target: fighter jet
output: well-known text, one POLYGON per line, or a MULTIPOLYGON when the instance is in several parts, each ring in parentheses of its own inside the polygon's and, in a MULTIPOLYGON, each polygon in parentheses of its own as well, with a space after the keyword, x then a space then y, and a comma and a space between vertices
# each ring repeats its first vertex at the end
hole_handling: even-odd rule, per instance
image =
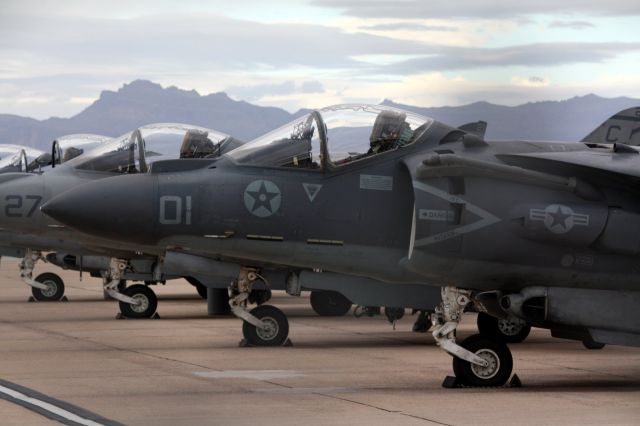
MULTIPOLYGON (((43 301, 61 300, 64 293, 64 283, 58 275, 50 272, 31 278, 36 262, 42 260, 67 269, 78 270, 103 279, 106 297, 119 300, 121 315, 131 318, 152 317, 156 312, 157 298, 148 285, 184 277, 197 288, 199 295, 209 300, 209 313, 217 314, 229 312, 227 288, 228 282, 209 272, 208 264, 188 255, 175 256, 163 255, 161 268, 157 257, 161 254, 155 247, 136 245, 126 247, 73 231, 41 215, 37 207, 49 197, 85 181, 123 173, 136 173, 150 168, 155 161, 170 158, 180 158, 179 167, 193 167, 193 162, 206 157, 217 156, 240 145, 240 141, 210 129, 178 124, 153 124, 130 132, 92 151, 89 146, 109 138, 87 135, 75 135, 59 138, 54 141, 51 154, 43 154, 38 158, 39 172, 47 171, 41 176, 30 174, 12 174, 5 177, 6 182, 0 184, 0 197, 8 203, 4 211, 0 210, 0 225, 4 227, 0 237, 0 251, 4 256, 23 257, 20 267, 23 280, 32 287, 33 299, 43 301), (146 285, 134 285, 125 289, 126 281, 144 281, 146 285), (44 251, 54 251, 45 256, 44 251)), ((351 301, 336 292, 312 292, 311 305, 319 315, 344 315, 351 307, 351 301)), ((285 276, 275 276, 271 288, 256 286, 248 299, 253 303, 263 303, 269 298, 271 289, 285 289, 285 276)), ((416 307, 425 308, 423 303, 416 307)))
MULTIPOLYGON (((533 325, 550 329, 553 336, 605 344, 640 345, 640 274, 636 265, 640 247, 634 232, 640 227, 640 202, 637 189, 640 167, 640 150, 628 144, 640 125, 640 108, 629 109, 612 117, 632 129, 612 145, 594 135, 585 142, 488 141, 478 136, 408 112, 380 106, 342 105, 314 111, 195 170, 172 171, 172 162, 156 163, 151 173, 121 176, 88 183, 54 198, 41 208, 45 213, 67 225, 99 237, 131 243, 164 246, 168 251, 245 259, 231 288, 235 297, 230 301, 236 313, 254 284, 262 281, 260 264, 287 265, 301 270, 287 279, 292 287, 320 283, 367 294, 375 281, 390 293, 406 291, 401 284, 422 283, 424 291, 440 285, 442 300, 432 316, 435 341, 453 356, 453 369, 459 383, 493 387, 506 383, 513 369, 512 355, 504 342, 478 334, 458 343, 454 333, 465 311, 471 308, 501 318, 513 315, 533 325), (361 286, 354 290, 339 276, 359 276, 361 286)), ((264 338, 289 330, 278 309, 263 306, 243 314, 245 333, 264 338)))
MULTIPOLYGON (((64 283, 57 274, 45 273, 33 279, 32 272, 37 260, 44 260, 67 269, 78 269, 99 276, 107 269, 112 255, 132 258, 138 273, 127 277, 143 280, 152 280, 150 271, 154 259, 117 247, 101 246, 96 238, 83 240, 73 235, 79 233, 66 229, 40 214, 39 205, 51 195, 90 179, 96 179, 129 170, 133 161, 138 166, 148 166, 158 159, 185 157, 194 158, 223 151, 228 148, 238 146, 238 142, 226 135, 194 126, 168 124, 147 126, 114 139, 104 136, 83 134, 63 136, 53 141, 51 153, 41 154, 30 163, 36 165, 38 173, 6 173, 0 179, 5 205, 0 214, 0 253, 5 256, 23 257, 20 267, 23 280, 32 287, 32 293, 35 300, 60 300, 64 293, 64 283), (57 250, 43 257, 41 252, 57 250)), ((33 165, 25 170, 36 169, 33 165)))
MULTIPOLYGON (((25 147, 17 145, 0 145, 0 174, 15 172, 20 172, 23 176, 33 172, 42 173, 46 170, 61 164, 65 159, 70 159, 82 152, 110 139, 106 136, 90 134, 74 134, 57 138, 53 141, 51 154, 29 147, 25 147)), ((24 257, 23 262, 32 262, 31 258, 27 259, 25 255, 30 245, 46 243, 5 229, 0 229, 0 255, 15 257, 24 257)), ((61 298, 64 291, 62 280, 56 274, 46 273, 40 275, 33 281, 30 276, 22 276, 32 288, 32 292, 36 300, 45 300, 49 298, 61 298)), ((22 201, 14 197, 5 198, 5 213, 10 212, 14 205, 22 201)), ((15 173, 3 177, 0 181, 9 181, 16 177, 15 173)))

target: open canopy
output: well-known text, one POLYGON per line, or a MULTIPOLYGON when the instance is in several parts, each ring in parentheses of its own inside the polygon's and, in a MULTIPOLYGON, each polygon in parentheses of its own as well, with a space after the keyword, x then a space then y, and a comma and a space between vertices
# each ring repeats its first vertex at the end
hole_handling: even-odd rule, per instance
POLYGON ((433 123, 432 119, 406 111, 381 105, 345 104, 325 108, 311 112, 279 128, 260 137, 228 154, 230 158, 239 163, 279 167, 301 167, 313 169, 321 169, 338 167, 411 144, 433 123))
POLYGON ((147 172, 151 164, 158 161, 185 158, 200 158, 210 156, 216 156, 231 146, 236 147, 239 142, 222 133, 201 127, 182 124, 168 124, 164 123, 144 126, 118 137, 71 161, 69 165, 77 169, 118 173, 130 173, 147 172))

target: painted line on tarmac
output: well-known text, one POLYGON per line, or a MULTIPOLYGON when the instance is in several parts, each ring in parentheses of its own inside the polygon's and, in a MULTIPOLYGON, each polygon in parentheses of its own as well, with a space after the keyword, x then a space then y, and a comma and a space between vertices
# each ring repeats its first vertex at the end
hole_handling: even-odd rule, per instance
POLYGON ((79 425, 88 426, 122 426, 122 424, 102 417, 98 415, 66 402, 55 399, 33 390, 5 380, 0 379, 0 398, 7 401, 21 406, 46 417, 64 424, 75 426, 79 425))

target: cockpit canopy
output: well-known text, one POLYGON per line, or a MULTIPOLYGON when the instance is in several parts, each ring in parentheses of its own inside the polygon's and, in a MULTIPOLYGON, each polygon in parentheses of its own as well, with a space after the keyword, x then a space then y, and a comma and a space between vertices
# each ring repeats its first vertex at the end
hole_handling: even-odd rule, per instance
POLYGON ((35 160, 45 153, 37 149, 29 147, 25 147, 17 145, 7 144, 0 144, 0 173, 9 172, 25 172, 29 171, 38 166, 35 166, 35 160))
POLYGON ((240 142, 222 133, 209 129, 183 124, 152 124, 140 128, 116 138, 72 161, 68 165, 77 169, 117 173, 130 173, 147 172, 151 164, 158 161, 185 158, 199 158, 217 156, 229 149, 239 146, 240 142))
POLYGON ((311 112, 233 151, 229 155, 235 162, 265 166, 321 169, 338 167, 391 150, 399 149, 414 142, 433 123, 432 119, 395 108, 379 105, 347 104, 329 107, 311 112))
MULTIPOLYGON (((93 134, 72 134, 59 137, 53 141, 50 162, 53 168, 54 166, 59 165, 83 154, 112 139, 111 137, 93 134)), ((44 163, 44 161, 39 162, 44 163)))

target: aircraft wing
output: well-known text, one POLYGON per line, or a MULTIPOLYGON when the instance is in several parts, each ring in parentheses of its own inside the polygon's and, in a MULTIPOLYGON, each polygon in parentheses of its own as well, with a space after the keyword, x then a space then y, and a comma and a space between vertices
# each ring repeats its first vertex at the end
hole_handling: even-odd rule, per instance
POLYGON ((634 149, 627 146, 621 149, 615 145, 610 149, 593 149, 585 151, 528 153, 518 154, 505 154, 496 156, 507 164, 538 170, 546 170, 550 172, 559 172, 563 170, 565 175, 569 171, 579 174, 588 179, 589 173, 595 176, 609 175, 613 177, 635 181, 640 179, 640 153, 634 149))

